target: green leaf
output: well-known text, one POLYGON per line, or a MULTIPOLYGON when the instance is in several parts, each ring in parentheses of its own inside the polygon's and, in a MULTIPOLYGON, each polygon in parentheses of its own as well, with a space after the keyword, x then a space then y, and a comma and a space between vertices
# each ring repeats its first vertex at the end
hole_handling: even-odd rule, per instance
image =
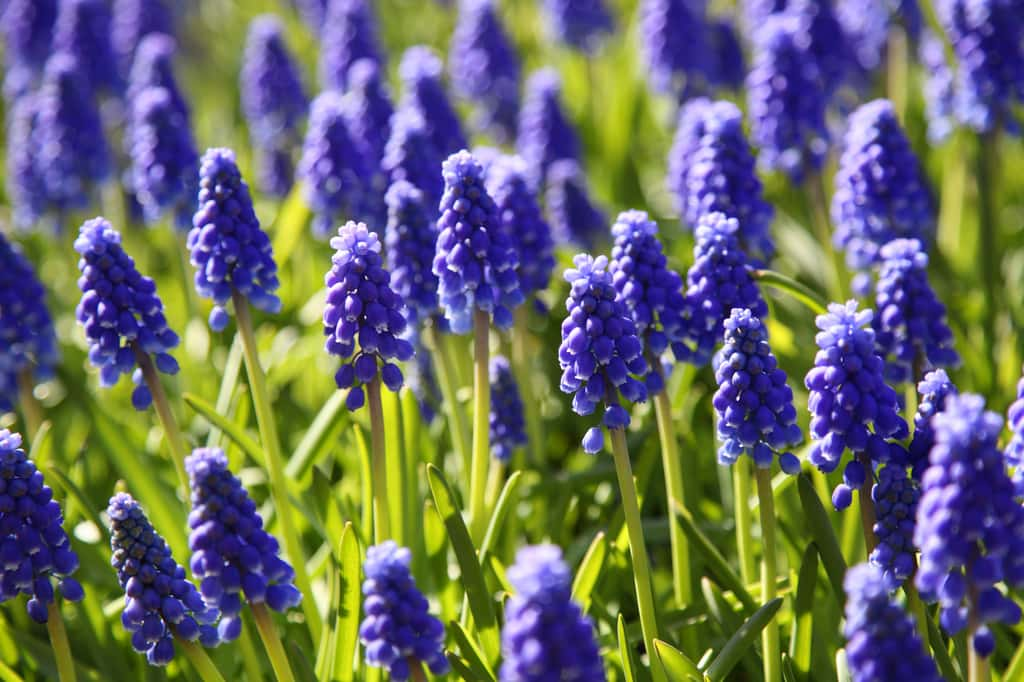
POLYGON ((805 549, 800 566, 794 603, 792 630, 789 653, 793 667, 801 679, 807 679, 810 672, 813 635, 814 600, 818 573, 818 549, 816 543, 812 542, 805 549))
POLYGON ((747 650, 754 646, 762 631, 771 621, 782 605, 782 598, 776 598, 759 608, 732 636, 719 653, 711 662, 706 671, 707 678, 713 682, 718 682, 726 679, 729 674, 747 650))
POLYGON ((237 445, 254 461, 260 464, 265 463, 265 458, 259 444, 244 432, 244 430, 231 420, 218 413, 212 405, 195 395, 187 392, 183 394, 184 401, 195 411, 204 417, 218 428, 232 441, 237 445))
POLYGON ((39 426, 36 432, 32 435, 31 442, 31 446, 28 452, 28 457, 38 465, 46 460, 47 455, 51 449, 49 446, 50 436, 52 432, 52 423, 48 420, 44 420, 39 426))
POLYGON ((665 670, 669 675, 670 679, 682 681, 703 680, 703 676, 693 662, 684 654, 667 643, 659 639, 654 639, 654 646, 658 656, 665 670))
POLYGON ((803 304, 816 314, 824 314, 827 310, 827 305, 825 299, 813 290, 792 278, 772 270, 756 269, 752 271, 753 278, 760 284, 784 291, 803 304))
POLYGON ((783 652, 782 655, 782 672, 783 682, 799 682, 799 680, 793 666, 793 661, 787 653, 783 652))
POLYGON ((324 404, 296 447, 285 468, 285 473, 288 478, 294 480, 301 479, 315 463, 319 461, 331 447, 335 445, 342 430, 350 421, 346 418, 339 418, 339 414, 345 414, 344 408, 347 391, 335 391, 324 404))
POLYGON ((337 550, 337 559, 340 564, 339 578, 340 577, 337 621, 334 626, 335 642, 334 678, 343 682, 348 682, 354 679, 354 667, 355 653, 357 648, 361 598, 361 573, 362 553, 356 533, 351 523, 346 523, 337 550))
POLYGON ((802 508, 834 592, 841 607, 845 602, 845 592, 843 588, 843 580, 846 570, 846 564, 841 552, 833 527, 808 474, 800 473, 798 483, 798 490, 802 508))
POLYGON ((504 521, 510 506, 515 500, 515 494, 521 479, 522 471, 515 471, 507 479, 500 493, 489 521, 480 549, 480 563, 483 564, 486 560, 500 530, 504 526, 504 521))
POLYGON ((621 661, 623 666, 624 682, 637 682, 639 678, 636 673, 637 667, 632 648, 628 640, 625 625, 625 621, 620 613, 617 619, 617 636, 621 661))
POLYGON ((583 611, 588 611, 591 593, 597 582, 604 567, 608 552, 608 543, 605 535, 602 531, 597 533, 582 560, 574 578, 572 589, 572 599, 582 606, 583 611))
MULTIPOLYGON (((230 348, 227 357, 215 407, 218 414, 227 414, 229 410, 237 388, 241 374, 241 369, 243 358, 241 335, 235 334, 230 348)), ((210 429, 207 440, 207 447, 219 446, 220 442, 221 430, 215 427, 210 429)))
POLYGON ((723 634, 727 636, 736 631, 742 624, 742 618, 725 598, 715 583, 706 577, 701 577, 701 584, 702 593, 711 616, 721 629, 723 634))
POLYGON ((57 484, 63 489, 65 493, 72 496, 81 507, 90 521, 96 525, 97 529, 103 529, 105 526, 98 512, 95 510, 90 501, 78 485, 73 482, 64 472, 61 468, 55 465, 47 468, 47 475, 49 480, 57 479, 57 484))
POLYGON ((836 654, 837 682, 852 682, 852 678, 849 669, 845 649, 839 649, 836 654))
POLYGON ((315 673, 314 669, 302 647, 295 640, 287 640, 285 644, 288 654, 288 659, 291 664, 297 682, 317 682, 318 679, 315 673))
POLYGON ((449 651, 447 657, 454 673, 458 675, 459 679, 471 682, 485 682, 485 680, 477 677, 470 668, 468 664, 462 659, 456 653, 449 651))
POLYGON ((312 217, 312 212, 303 197, 300 183, 296 183, 292 190, 285 199, 270 231, 273 236, 273 249, 274 257, 279 266, 283 266, 289 259, 292 253, 305 234, 312 217))
POLYGON ((328 581, 330 588, 329 594, 328 609, 321 633, 321 637, 314 668, 317 680, 325 680, 332 679, 333 670, 336 659, 335 648, 336 640, 334 627, 338 619, 341 577, 336 565, 332 563, 328 570, 329 574, 328 581))
MULTIPOLYGON (((927 618, 928 634, 932 655, 944 679, 949 680, 959 679, 940 630, 932 618, 927 618)), ((1023 679, 1020 675, 1010 675, 1010 673, 1024 672, 1024 663, 1022 663, 1022 651, 1024 651, 1024 643, 1022 643, 1002 679, 1007 681, 1023 679)))
POLYGON ((699 529, 689 511, 677 503, 673 502, 674 517, 681 526, 696 551, 701 555, 709 571, 719 584, 726 589, 731 590, 749 612, 753 612, 758 606, 747 590, 742 580, 732 567, 707 536, 699 529))
POLYGON ((484 653, 478 648, 469 635, 458 621, 450 621, 449 632, 453 637, 463 659, 467 664, 475 677, 482 681, 495 682, 496 678, 490 667, 485 661, 484 653))

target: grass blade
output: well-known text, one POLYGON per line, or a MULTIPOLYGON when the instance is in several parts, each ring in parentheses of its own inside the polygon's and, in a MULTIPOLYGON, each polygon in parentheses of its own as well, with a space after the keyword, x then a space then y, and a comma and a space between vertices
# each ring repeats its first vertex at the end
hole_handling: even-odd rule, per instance
POLYGON ((814 595, 817 583, 818 569, 818 547, 813 541, 805 550, 799 570, 795 597, 792 630, 789 653, 791 664, 800 679, 809 679, 811 660, 811 652, 813 637, 814 595))
POLYGON ((265 459, 258 443, 244 432, 244 430, 231 420, 218 413, 214 406, 195 395, 190 393, 183 393, 183 399, 192 409, 205 418, 224 433, 227 437, 237 445, 255 462, 263 463, 265 459))
POLYGON ((674 519, 679 523, 691 542, 692 549, 696 550, 702 557, 708 570, 721 586, 733 592, 748 611, 752 612, 757 608, 757 604, 746 589, 742 580, 706 535, 698 528, 689 511, 676 503, 673 503, 674 519))
POLYGON ((347 418, 338 417, 347 413, 344 408, 347 391, 335 391, 320 410, 296 447, 285 468, 286 476, 294 480, 302 478, 336 441, 343 428, 349 423, 347 418))
POLYGON ((815 490, 812 482, 807 474, 800 473, 798 483, 798 490, 802 508, 834 592, 840 605, 845 604, 845 592, 843 588, 843 580, 846 570, 846 565, 830 520, 815 490))
POLYGON ((340 563, 340 577, 337 621, 334 626, 334 633, 336 640, 334 647, 334 679, 343 682, 349 682, 354 679, 354 667, 355 653, 357 648, 361 598, 361 563, 362 553, 356 533, 351 523, 346 523, 338 545, 337 558, 340 563))
POLYGON ((604 567, 608 551, 608 544, 604 531, 598 532, 581 561, 573 582, 572 591, 572 597, 581 607, 586 612, 589 607, 591 593, 597 582, 604 567))
POLYGON ((510 506, 515 499, 515 494, 521 479, 522 471, 516 471, 509 476, 500 493, 491 517, 480 548, 480 563, 483 564, 492 548, 499 531, 504 525, 504 521, 510 506))
POLYGON ((681 652, 662 640, 656 639, 654 641, 656 652, 665 670, 672 680, 688 681, 695 680, 699 681, 704 678, 695 664, 681 652))
POLYGON ((449 625, 449 631, 458 646, 462 659, 469 667, 474 677, 486 682, 495 682, 496 678, 490 667, 485 661, 484 653, 479 649, 459 622, 453 620, 449 625))
POLYGON ((760 636, 761 631, 769 624, 782 605, 782 598, 776 598, 758 609, 733 635, 719 653, 711 662, 706 671, 707 678, 713 682, 724 681, 746 651, 753 647, 760 636))
POLYGON ((639 678, 636 672, 638 667, 634 657, 633 651, 626 634, 625 621, 620 613, 617 620, 617 636, 621 661, 623 666, 624 682, 638 682, 639 678))

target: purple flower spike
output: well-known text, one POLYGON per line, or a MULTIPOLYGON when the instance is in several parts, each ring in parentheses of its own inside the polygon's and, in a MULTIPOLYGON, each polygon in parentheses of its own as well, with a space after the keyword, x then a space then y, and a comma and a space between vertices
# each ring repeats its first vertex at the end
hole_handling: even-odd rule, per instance
POLYGON ((188 120, 190 115, 189 108, 179 87, 174 72, 174 60, 177 50, 175 39, 163 34, 151 34, 143 38, 135 52, 135 57, 129 74, 126 99, 129 103, 135 100, 139 92, 149 87, 160 87, 166 89, 177 107, 188 120))
POLYGON ((385 75, 377 62, 364 58, 355 62, 350 69, 349 78, 349 88, 346 92, 344 111, 348 129, 368 170, 377 173, 381 169, 387 143, 390 136, 392 118, 395 113, 385 75))
POLYGON ((607 36, 613 32, 614 22, 604 0, 544 0, 544 6, 549 24, 549 30, 558 41, 587 54, 595 54, 607 36))
POLYGON ((78 86, 93 91, 102 92, 109 95, 121 95, 124 86, 111 41, 111 14, 106 0, 61 0, 54 30, 52 53, 68 53, 79 61, 82 76, 86 82, 78 86))
POLYGON ((922 381, 918 383, 917 388, 920 397, 914 419, 914 434, 908 449, 910 466, 915 479, 920 480, 928 463, 929 455, 935 440, 934 429, 932 424, 935 416, 944 410, 949 396, 957 395, 959 391, 943 369, 937 369, 926 374, 922 381))
POLYGON ((955 79, 954 72, 947 61, 943 41, 931 31, 926 29, 923 33, 918 50, 918 56, 923 72, 923 92, 926 108, 929 141, 935 144, 939 144, 947 139, 954 129, 954 97, 955 79))
POLYGON ((570 159, 560 159, 551 164, 548 174, 545 189, 545 203, 553 233, 559 243, 593 248, 607 232, 607 218, 591 197, 585 173, 577 161, 570 159))
POLYGON ((908 476, 904 464, 888 464, 878 471, 878 481, 872 489, 872 499, 876 514, 876 520, 873 531, 878 540, 878 546, 870 553, 869 562, 883 570, 884 577, 894 586, 900 585, 912 575, 916 567, 916 548, 913 542, 916 513, 921 493, 919 480, 908 476))
POLYGON ((7 190, 12 211, 12 222, 17 229, 31 230, 47 208, 47 195, 41 169, 38 163, 40 154, 35 145, 36 130, 38 126, 38 111, 39 97, 28 94, 13 101, 7 114, 7 146, 6 150, 7 190))
POLYGON ((439 171, 444 160, 434 142, 431 136, 425 120, 418 110, 413 108, 400 108, 392 118, 390 136, 386 144, 382 167, 391 184, 403 180, 410 183, 423 193, 423 200, 431 218, 436 221, 439 205, 444 189, 444 179, 439 171))
POLYGON ((409 320, 424 320, 440 312, 437 291, 438 281, 432 270, 437 238, 437 223, 431 217, 433 213, 425 204, 423 193, 408 182, 400 180, 391 185, 387 193, 388 220, 385 238, 386 258, 392 273, 392 288, 407 305, 409 320))
POLYGON ((373 15, 372 4, 366 0, 326 0, 322 26, 318 26, 322 44, 320 53, 319 74, 321 85, 325 90, 331 89, 341 91, 347 90, 351 66, 361 59, 369 59, 383 66, 383 53, 380 47, 377 32, 376 20, 373 15))
POLYGON ((152 34, 170 36, 174 35, 174 18, 164 0, 114 0, 112 7, 111 42, 122 76, 127 76, 132 66, 138 48, 145 37, 152 34))
POLYGON ((447 96, 442 79, 443 63, 435 51, 425 46, 413 46, 405 51, 400 64, 399 71, 404 91, 401 108, 415 110, 420 114, 435 148, 442 158, 468 147, 458 116, 447 96))
POLYGON ((502 462, 508 462, 516 448, 525 446, 528 441, 525 429, 524 409, 517 383, 508 360, 503 356, 498 355, 491 358, 489 369, 491 392, 491 409, 489 417, 489 430, 492 456, 502 462))
POLYGON ((50 52, 54 27, 58 11, 58 0, 10 0, 0 14, 0 30, 3 34, 7 71, 4 83, 4 94, 10 99, 17 98, 33 90, 50 52))
POLYGON ((1012 436, 1006 447, 1005 454, 1007 464, 1013 468, 1013 480, 1018 497, 1024 497, 1024 376, 1017 383, 1017 399, 1009 406, 1007 414, 1007 420, 1012 436))
POLYGON ((564 111, 560 102, 562 85, 558 72, 552 68, 542 68, 531 75, 527 82, 523 107, 520 114, 518 137, 516 143, 517 151, 526 163, 530 173, 531 187, 541 188, 547 179, 551 165, 561 159, 580 160, 581 146, 576 130, 564 111))
POLYGON ((680 98, 702 92, 707 88, 707 75, 714 62, 711 51, 705 41, 706 31, 704 9, 704 3, 687 0, 642 0, 639 9, 642 40, 650 84, 655 91, 680 98))
POLYGON ((719 19, 709 23, 709 41, 714 57, 714 65, 708 76, 714 86, 737 91, 742 89, 747 71, 747 67, 739 34, 733 22, 726 19, 719 19))

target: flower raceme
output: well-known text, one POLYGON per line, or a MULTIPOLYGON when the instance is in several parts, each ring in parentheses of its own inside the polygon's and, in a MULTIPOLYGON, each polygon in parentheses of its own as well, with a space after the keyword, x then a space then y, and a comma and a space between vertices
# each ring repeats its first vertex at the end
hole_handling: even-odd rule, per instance
POLYGON ((585 172, 578 162, 572 159, 559 159, 550 165, 544 190, 546 209, 553 233, 556 237, 558 242, 591 248, 601 240, 607 229, 606 216, 594 202, 590 195, 585 172))
POLYGON ((437 234, 437 223, 432 218, 434 210, 426 205, 423 192, 406 180, 398 180, 391 185, 387 192, 388 220, 384 238, 386 259, 391 272, 391 287, 405 304, 409 321, 425 320, 439 312, 437 291, 438 281, 432 270, 437 234))
POLYGON ((919 396, 918 406, 914 418, 914 431, 912 440, 908 448, 909 462, 914 478, 920 480, 928 464, 929 455, 935 441, 933 421, 935 416, 944 410, 949 396, 956 395, 960 392, 944 370, 940 368, 929 372, 917 385, 919 396))
POLYGON ((613 32, 614 20, 604 0, 543 0, 550 33, 559 41, 587 54, 595 53, 606 36, 613 32))
POLYGON ((315 27, 320 33, 322 46, 320 51, 319 72, 320 83, 324 90, 335 90, 341 92, 347 90, 351 66, 360 59, 370 59, 383 66, 384 54, 380 47, 377 32, 376 19, 373 15, 372 4, 366 0, 327 0, 323 11, 322 24, 315 27))
POLYGON ((414 46, 404 51, 399 68, 399 73, 403 86, 403 98, 399 107, 417 111, 422 118, 435 148, 442 158, 466 148, 468 144, 457 114, 448 97, 442 80, 443 64, 436 52, 425 46, 414 46))
POLYGON ((403 107, 398 110, 391 119, 390 135, 385 146, 382 169, 389 182, 407 181, 423 194, 423 201, 432 221, 436 223, 438 208, 444 189, 444 178, 439 171, 444 159, 431 136, 422 114, 415 108, 403 107))
POLYGON ((61 0, 54 29, 52 53, 69 53, 79 62, 82 76, 86 82, 82 86, 93 92, 102 92, 109 95, 120 95, 124 86, 114 52, 111 37, 111 12, 106 0, 61 0))
POLYGON ((872 497, 877 519, 872 529, 879 543, 869 556, 870 562, 882 570, 886 579, 894 586, 899 585, 913 574, 916 566, 915 561, 916 548, 913 541, 916 513, 921 493, 919 481, 907 475, 906 467, 900 463, 891 463, 878 470, 878 480, 872 489, 872 497))
POLYGON ((489 368, 489 377, 491 389, 491 409, 489 417, 489 428, 492 457, 502 462, 508 462, 516 448, 527 444, 527 436, 525 432, 525 424, 524 409, 517 383, 507 358, 499 355, 491 358, 489 368))
POLYGON ((516 146, 517 152, 525 161, 532 187, 540 189, 548 178, 551 165, 561 159, 581 160, 581 145, 576 131, 561 105, 562 80, 555 69, 549 67, 540 69, 531 74, 526 83, 524 101, 519 120, 516 146))

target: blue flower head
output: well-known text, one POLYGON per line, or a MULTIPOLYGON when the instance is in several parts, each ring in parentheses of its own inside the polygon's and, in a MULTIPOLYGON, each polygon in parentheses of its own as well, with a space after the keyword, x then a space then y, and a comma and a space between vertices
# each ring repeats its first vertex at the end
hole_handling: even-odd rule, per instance
POLYGON ((363 568, 366 577, 362 588, 365 617, 360 626, 359 634, 366 651, 366 660, 369 665, 388 669, 391 679, 398 681, 409 679, 411 666, 426 665, 434 675, 444 675, 450 667, 444 653, 444 628, 441 622, 429 613, 429 603, 417 587, 409 570, 411 555, 408 549, 398 546, 393 540, 368 548, 363 568))
POLYGON ((714 59, 714 66, 710 70, 708 76, 713 85, 738 91, 742 89, 747 70, 743 49, 738 32, 732 20, 724 19, 718 19, 711 22, 708 26, 708 38, 714 59))
POLYGON ((388 210, 388 220, 385 235, 386 260, 391 270, 391 287, 407 307, 410 321, 426 319, 439 312, 438 281, 432 270, 437 238, 437 224, 432 218, 433 212, 425 205, 423 193, 407 181, 399 180, 391 185, 386 195, 388 210))
POLYGON ((408 48, 403 54, 399 69, 404 91, 401 107, 417 111, 421 116, 435 148, 442 158, 468 147, 457 113, 448 98, 442 80, 443 64, 437 53, 431 48, 419 45, 408 48))
POLYGON ((443 400, 430 354, 423 346, 418 328, 411 324, 407 329, 406 337, 413 346, 415 354, 412 362, 407 365, 405 373, 405 384, 409 387, 417 401, 421 418, 426 425, 432 423, 442 404, 443 400))
POLYGON ((174 638, 198 642, 207 647, 219 645, 217 630, 212 624, 217 619, 217 611, 208 607, 196 587, 187 580, 185 569, 175 561, 168 545, 153 527, 140 506, 129 494, 121 492, 111 497, 107 511, 110 521, 111 548, 112 552, 111 563, 117 573, 119 583, 125 594, 125 604, 121 616, 122 624, 131 635, 131 645, 136 652, 145 653, 150 665, 165 666, 174 659, 174 638))
POLYGON ((78 568, 79 560, 63 527, 64 520, 60 505, 53 498, 53 490, 44 483, 43 475, 21 447, 21 435, 0 428, 0 485, 4 490, 4 510, 0 512, 0 602, 15 598, 20 594, 28 595, 27 612, 34 621, 44 624, 48 619, 48 609, 55 601, 54 579, 64 599, 76 602, 84 597, 83 587, 72 575, 78 568))
POLYGON ((137 49, 145 37, 151 34, 169 36, 174 36, 174 18, 164 0, 114 0, 112 5, 111 42, 122 76, 127 76, 131 68, 137 49))
POLYGON ((785 12, 799 23, 798 34, 805 37, 801 40, 806 43, 811 57, 817 65, 822 80, 821 84, 827 96, 838 89, 846 79, 855 63, 853 50, 834 11, 834 0, 787 0, 785 12))
POLYGON ((768 314, 767 306, 751 276, 747 259, 739 243, 739 224, 736 219, 717 212, 702 216, 695 232, 694 261, 687 274, 687 286, 683 311, 687 337, 686 352, 677 346, 674 350, 679 358, 687 354, 690 361, 701 366, 711 360, 716 346, 722 341, 726 322, 734 308, 747 308, 755 318, 763 320, 768 314))
POLYGON ((349 70, 349 87, 345 95, 345 105, 344 109, 347 126, 352 138, 360 152, 368 171, 376 173, 380 170, 391 129, 391 121, 394 114, 394 109, 386 80, 386 74, 382 73, 379 63, 365 58, 356 61, 349 70))
POLYGON ((549 30, 556 40, 584 53, 592 54, 597 51, 606 37, 614 31, 613 18, 604 0, 543 0, 549 30))
POLYGON ((946 59, 945 49, 943 41, 931 31, 926 29, 923 33, 918 48, 918 57, 923 73, 923 80, 922 84, 928 128, 928 140, 937 145, 947 139, 954 129, 954 116, 953 112, 955 79, 954 73, 946 59))
MULTIPOLYGON (((625 305, 618 297, 605 256, 592 257, 586 254, 578 254, 574 259, 574 267, 565 271, 564 278, 570 285, 570 293, 566 303, 568 314, 561 326, 561 343, 558 353, 562 373, 560 387, 563 393, 573 393, 572 410, 582 416, 591 415, 599 406, 604 405, 603 424, 610 429, 627 427, 630 422, 629 412, 619 403, 620 394, 629 403, 647 401, 647 389, 641 378, 649 372, 636 326, 625 305)), ((583 449, 590 454, 596 454, 603 446, 603 437, 600 427, 595 426, 588 431, 583 440, 583 449)))
MULTIPOLYGON (((680 108, 672 145, 669 152, 666 182, 668 188, 674 196, 676 208, 680 216, 685 216, 689 203, 689 181, 688 176, 693 163, 693 157, 701 146, 706 130, 705 124, 713 101, 705 97, 695 97, 685 102, 680 108)), ((694 226, 682 221, 682 227, 692 229, 694 226)))
POLYGON ((502 462, 508 462, 516 448, 527 445, 527 438, 525 427, 524 408, 517 383, 508 360, 503 356, 499 355, 491 358, 489 369, 491 392, 491 409, 489 417, 489 430, 492 456, 502 462))
POLYGON ((263 528, 263 519, 240 480, 229 470, 226 455, 218 448, 197 448, 185 460, 185 467, 189 477, 192 509, 189 515, 189 547, 192 552, 190 566, 205 602, 219 610, 218 634, 221 641, 233 641, 240 634, 242 623, 240 615, 243 599, 249 603, 264 603, 273 610, 283 612, 298 605, 303 596, 293 584, 294 570, 280 555, 279 543, 263 528))
POLYGON ((294 0, 294 3, 302 19, 310 30, 317 35, 323 30, 327 13, 327 8, 330 0, 294 0))
POLYGON ((706 21, 704 3, 696 3, 689 0, 642 0, 639 9, 639 23, 648 75, 652 88, 659 93, 670 94, 682 99, 686 95, 702 92, 707 88, 707 76, 714 60, 706 41, 706 21))
POLYGON ((563 109, 560 101, 561 97, 562 83, 557 71, 549 67, 534 72, 527 81, 523 107, 520 113, 518 136, 516 142, 517 152, 525 161, 529 170, 531 185, 535 188, 542 187, 548 177, 551 165, 561 159, 580 160, 581 146, 575 129, 563 109))
POLYGON ((139 361, 150 355, 158 371, 168 374, 176 374, 179 368, 177 361, 168 353, 180 343, 177 334, 169 328, 153 279, 140 275, 132 258, 126 254, 121 245, 121 236, 104 218, 98 217, 83 223, 73 247, 80 256, 78 265, 81 275, 77 283, 83 295, 76 309, 76 316, 83 329, 89 345, 89 359, 92 365, 100 370, 100 386, 109 387, 115 385, 122 374, 131 374, 135 387, 131 399, 136 410, 144 410, 152 403, 152 397, 143 377, 139 361))
POLYGON ((940 368, 930 372, 918 383, 917 388, 920 397, 914 419, 914 434, 908 449, 909 461, 914 478, 919 480, 928 465, 928 458, 935 441, 934 429, 932 424, 935 416, 944 410, 949 396, 957 395, 959 391, 949 378, 945 370, 940 368))
POLYGON ((279 284, 270 240, 257 219, 247 184, 243 180, 231 149, 210 148, 201 159, 198 205, 187 241, 192 263, 196 270, 195 285, 199 296, 212 299, 215 304, 210 316, 210 327, 216 331, 223 330, 229 320, 225 306, 234 294, 243 297, 256 308, 268 313, 278 313, 282 304, 275 293, 279 284))
POLYGON ((402 180, 410 183, 423 193, 423 199, 430 216, 436 221, 440 201, 444 191, 444 179, 440 171, 444 159, 432 138, 426 122, 418 110, 411 108, 400 108, 392 118, 390 136, 387 142, 382 163, 382 169, 392 184, 402 180))
POLYGON ((861 106, 851 115, 836 176, 831 212, 835 225, 834 244, 845 250, 847 263, 853 268, 862 270, 868 268, 879 260, 880 248, 897 238, 916 239, 929 244, 935 233, 935 207, 922 170, 888 100, 875 100, 861 106))
POLYGON ((12 222, 17 229, 31 230, 47 208, 47 194, 39 162, 40 152, 35 145, 36 129, 38 125, 38 110, 39 98, 32 93, 11 102, 7 115, 6 177, 7 193, 11 206, 12 222))
POLYGON ((188 121, 190 114, 189 107, 178 85, 174 72, 174 59, 177 49, 174 39, 167 35, 158 33, 145 36, 139 44, 129 73, 126 99, 129 103, 133 102, 144 89, 151 87, 159 87, 167 90, 176 107, 188 121))
POLYGON ((819 332, 814 339, 819 347, 813 367, 805 376, 805 386, 809 389, 810 433, 813 440, 809 459, 821 472, 830 473, 838 467, 847 448, 856 456, 844 468, 844 483, 837 486, 833 494, 833 503, 837 509, 843 509, 851 503, 851 489, 861 486, 866 476, 873 475, 857 457, 865 455, 873 467, 891 461, 901 464, 906 457, 904 448, 886 439, 904 439, 908 434, 907 424, 898 412, 896 391, 885 383, 882 358, 875 352, 875 333, 868 327, 873 317, 872 309, 858 310, 856 300, 844 304, 830 303, 827 312, 815 318, 819 332))
POLYGON ((878 470, 878 479, 872 489, 872 498, 876 515, 873 531, 879 543, 870 555, 869 561, 882 570, 886 578, 894 586, 899 585, 913 574, 916 567, 915 559, 916 549, 913 541, 916 513, 921 492, 919 481, 909 476, 904 465, 891 463, 878 470))
POLYGON ((550 223, 557 242, 590 248, 600 241, 607 230, 607 218, 591 197, 585 173, 577 161, 570 159, 560 159, 551 164, 544 191, 545 205, 550 223))
POLYGON ((357 61, 366 58, 383 65, 384 54, 380 47, 377 32, 376 19, 373 14, 372 3, 365 0, 327 0, 323 15, 323 24, 317 27, 321 38, 319 73, 321 86, 326 90, 331 89, 341 91, 347 90, 351 66, 357 61))
POLYGON ((120 95, 124 86, 111 41, 111 14, 106 0, 61 0, 54 29, 52 53, 68 53, 78 61, 84 81, 79 86, 90 92, 103 92, 110 95, 120 95))
POLYGON ((508 571, 508 578, 515 591, 508 601, 505 609, 506 623, 502 635, 503 662, 499 674, 499 682, 539 682, 543 680, 586 680, 590 682, 604 682, 606 676, 592 621, 572 599, 572 576, 559 548, 553 545, 538 545, 521 548, 517 553, 515 563, 508 571))
POLYGON ((487 312, 497 326, 504 328, 512 324, 512 308, 523 302, 524 298, 517 272, 518 254, 509 234, 504 229, 494 201, 485 188, 482 167, 470 153, 464 150, 450 156, 443 164, 445 187, 438 224, 438 237, 432 270, 439 280, 439 297, 442 310, 454 333, 461 334, 469 332, 472 326, 474 309, 487 312))
POLYGON ((1013 470, 1013 480, 1018 497, 1024 497, 1024 376, 1017 383, 1017 399, 1008 407, 1007 422, 1012 434, 1011 441, 1006 445, 1005 455, 1007 463, 1013 470))
POLYGON ((852 64, 859 72, 860 77, 869 79, 879 69, 885 56, 890 30, 898 25, 902 25, 911 41, 917 41, 921 29, 922 17, 916 0, 841 0, 834 3, 834 15, 840 26, 852 59, 852 64))
POLYGON ((987 624, 997 622, 1013 625, 1021 619, 1021 608, 996 587, 1000 582, 1014 590, 1024 585, 1024 509, 1015 498, 1015 489, 1006 471, 1004 456, 997 445, 1002 426, 1001 417, 985 410, 984 398, 976 395, 964 394, 947 398, 945 410, 934 417, 935 443, 922 482, 923 490, 917 513, 914 543, 920 550, 920 566, 914 582, 925 601, 939 601, 940 623, 949 635, 957 634, 972 618, 979 624, 970 634, 975 651, 984 656, 991 654, 996 642, 987 624))
POLYGON ((50 53, 53 32, 58 10, 58 0, 10 0, 0 12, 0 29, 3 39, 7 71, 3 91, 10 101, 32 90, 50 53))
POLYGON ((335 249, 331 270, 326 274, 327 301, 323 316, 326 349, 330 354, 339 356, 343 362, 335 377, 339 389, 351 389, 345 401, 350 410, 356 410, 364 404, 363 385, 379 377, 391 391, 399 391, 403 382, 402 373, 394 361, 407 361, 413 357, 413 347, 403 336, 406 326, 403 301, 390 287, 390 274, 382 267, 381 244, 376 234, 368 230, 365 224, 350 221, 338 229, 338 235, 331 239, 331 247, 335 249))

